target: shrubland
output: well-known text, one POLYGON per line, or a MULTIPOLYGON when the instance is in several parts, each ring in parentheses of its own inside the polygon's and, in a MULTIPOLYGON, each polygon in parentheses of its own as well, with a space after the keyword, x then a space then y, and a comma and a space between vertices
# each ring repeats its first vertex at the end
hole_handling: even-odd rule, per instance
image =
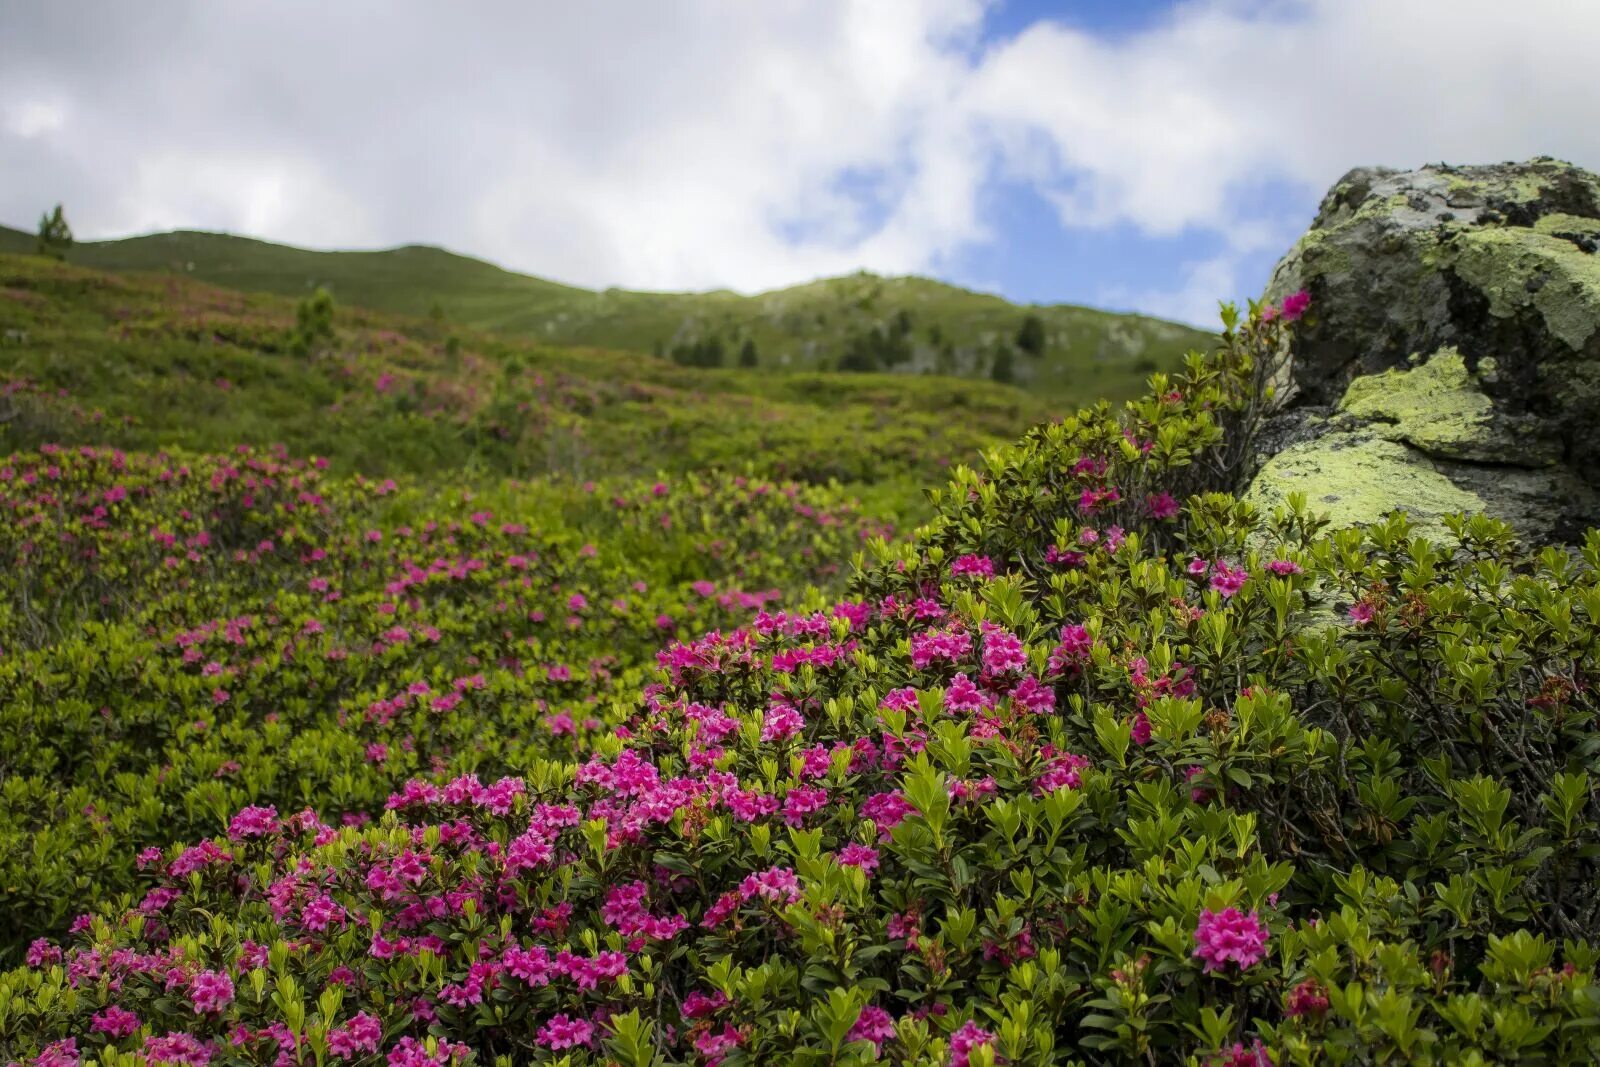
POLYGON ((928 515, 923 491, 954 461, 1016 434, 1052 410, 1039 396, 988 383, 929 377, 698 369, 637 353, 557 347, 346 306, 312 293, 300 300, 228 291, 174 276, 108 274, 34 257, 0 255, 0 451, 57 445, 116 445, 133 452, 177 447, 207 454, 283 443, 295 456, 326 456, 338 471, 449 482, 502 479, 584 481, 609 477, 725 473, 820 485, 840 482, 872 512, 909 524, 928 515))
POLYGON ((783 599, 780 589, 840 584, 839 560, 879 529, 829 491, 740 477, 608 482, 580 487, 506 485, 444 494, 383 481, 332 476, 319 464, 245 451, 223 456, 124 453, 113 449, 47 447, 0 462, 0 558, 6 559, 0 617, 0 884, 8 901, 0 929, 14 956, 24 934, 62 927, 78 909, 140 888, 135 851, 217 831, 243 805, 307 806, 358 821, 380 810, 387 794, 410 775, 465 770, 502 777, 554 756, 576 758, 637 699, 657 647, 670 637, 730 626, 783 599))
MULTIPOLYGON (((1600 1055, 1595 698, 1600 535, 1572 548, 1524 548, 1501 522, 1458 517, 1443 541, 1417 537, 1401 514, 1368 529, 1330 530, 1299 497, 1269 514, 1221 492, 1245 463, 1264 379, 1305 301, 1227 314, 1221 344, 1119 411, 1105 403, 1032 429, 932 493, 935 516, 907 539, 872 538, 841 597, 813 591, 703 632, 685 626, 657 655, 659 671, 578 743, 530 744, 511 760, 400 761, 388 798, 363 810, 332 775, 320 795, 208 811, 216 831, 122 854, 138 892, 86 908, 64 937, 32 941, 24 965, 0 979, 0 1048, 36 1062, 175 1062, 1029 1064, 1123 1062, 1232 1064, 1587 1062, 1600 1055)), ((199 680, 168 662, 148 677, 182 679, 183 697, 128 700, 156 723, 212 716, 233 701, 206 700, 199 680)), ((401 691, 412 655, 378 651, 348 708, 401 691)), ((427 604, 476 637, 500 594, 448 596, 450 578, 427 604)), ((349 770, 371 715, 305 749, 349 770)), ((493 655, 484 655, 484 691, 533 698, 493 655)), ((413 737, 460 720, 405 705, 413 737)), ((285 737, 254 752, 256 781, 284 757, 285 737)), ((57 648, 43 619, 19 646, 57 648)), ((285 621, 325 610, 306 599, 282 608, 285 621)), ((360 620, 360 642, 387 642, 377 622, 360 620)), ((470 715, 488 702, 471 682, 461 696, 470 715)), ((306 697, 264 688, 261 708, 306 697)), ((98 647, 75 656, 93 677, 98 647)))

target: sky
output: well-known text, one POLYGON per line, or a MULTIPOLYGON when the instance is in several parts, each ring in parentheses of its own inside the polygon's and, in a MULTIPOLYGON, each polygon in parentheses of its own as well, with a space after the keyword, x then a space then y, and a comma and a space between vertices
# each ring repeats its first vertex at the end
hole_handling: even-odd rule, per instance
POLYGON ((182 228, 223 230, 322 249, 431 243, 560 281, 599 288, 763 290, 856 270, 925 274, 1026 302, 1091 304, 1211 324, 1218 301, 1259 295, 1275 261, 1309 224, 1322 194, 1352 166, 1491 162, 1549 154, 1600 170, 1599 0, 823 0, 487 0, 461 5, 419 0, 228 2, 220 0, 57 0, 0 5, 0 222, 32 229, 41 211, 60 200, 80 240, 182 228))

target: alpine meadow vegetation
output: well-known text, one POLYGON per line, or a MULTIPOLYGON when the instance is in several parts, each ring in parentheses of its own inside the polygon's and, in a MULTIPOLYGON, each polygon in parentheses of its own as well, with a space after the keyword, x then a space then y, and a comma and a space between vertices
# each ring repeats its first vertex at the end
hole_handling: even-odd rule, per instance
POLYGON ((1151 379, 1144 397, 1048 420, 947 474, 914 533, 888 531, 824 479, 716 472, 452 486, 329 470, 290 451, 128 452, 85 444, 26 448, 4 461, 6 615, 0 617, 0 832, 13 969, 0 977, 0 1054, 23 1063, 847 1065, 1574 1063, 1600 1058, 1600 821, 1593 677, 1600 634, 1600 533, 1574 548, 1525 548, 1503 522, 1456 516, 1445 540, 1418 537, 1400 512, 1372 527, 1334 530, 1300 497, 1268 513, 1234 496, 1278 355, 1311 306, 1301 293, 1277 305, 1225 310, 1217 347, 1151 379))
MULTIPOLYGON (((1137 396, 1149 371, 1176 367, 1187 349, 1210 342, 1206 333, 1184 324, 1072 305, 1022 307, 990 293, 972 291, 924 277, 887 277, 861 272, 753 295, 725 291, 685 293, 584 289, 514 272, 437 247, 415 245, 372 252, 318 252, 228 234, 180 231, 115 240, 78 242, 69 256, 74 264, 114 272, 161 271, 174 278, 302 299, 320 285, 340 304, 439 320, 550 344, 593 347, 670 357, 687 366, 746 366, 748 356, 774 374, 836 369, 892 372, 903 381, 931 373, 987 380, 994 350, 1012 340, 1027 357, 1017 361, 1018 380, 1065 406, 1104 396, 1119 400, 1137 396)), ((0 254, 36 250, 33 235, 0 225, 0 254)))

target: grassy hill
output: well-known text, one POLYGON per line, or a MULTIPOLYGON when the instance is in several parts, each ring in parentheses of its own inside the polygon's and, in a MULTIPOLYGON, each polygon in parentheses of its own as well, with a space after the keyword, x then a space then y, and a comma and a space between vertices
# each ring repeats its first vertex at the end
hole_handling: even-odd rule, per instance
MULTIPOLYGON (((1209 344, 1209 335, 1189 327, 1143 316, 1065 305, 1019 307, 1001 298, 918 277, 883 277, 860 273, 750 296, 730 292, 668 293, 581 289, 509 271, 440 249, 418 245, 366 253, 309 251, 226 234, 182 231, 74 246, 68 258, 75 264, 117 271, 162 269, 229 288, 299 296, 323 285, 341 302, 415 316, 439 310, 450 323, 566 345, 586 345, 671 356, 689 362, 704 358, 714 341, 725 365, 734 365, 748 341, 760 367, 797 370, 869 367, 903 373, 992 377, 997 359, 1011 367, 997 375, 1065 400, 1134 396, 1151 370, 1171 368, 1185 351, 1209 344), (1016 346, 1017 331, 1030 314, 1043 326, 1041 351, 1034 355, 1016 346)), ((32 252, 33 235, 0 227, 0 252, 32 252)))
POLYGON ((341 306, 332 337, 302 356, 290 351, 297 302, 283 297, 226 290, 184 277, 149 273, 119 275, 33 256, 0 254, 0 453, 52 443, 219 452, 241 445, 285 444, 293 454, 328 456, 341 468, 375 476, 562 478, 578 482, 614 476, 743 470, 816 484, 839 480, 888 518, 911 519, 921 509, 921 488, 954 461, 966 461, 1056 410, 1048 401, 1012 387, 940 377, 760 372, 683 367, 645 354, 545 344, 413 317, 341 306))

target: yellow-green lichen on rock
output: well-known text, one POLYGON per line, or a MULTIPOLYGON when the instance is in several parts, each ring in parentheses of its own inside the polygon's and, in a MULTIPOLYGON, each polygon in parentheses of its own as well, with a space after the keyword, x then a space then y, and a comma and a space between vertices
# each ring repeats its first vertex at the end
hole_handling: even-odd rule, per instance
POLYGON ((1528 228, 1505 227, 1468 230, 1459 235, 1455 272, 1487 297, 1491 314, 1509 319, 1530 303, 1538 310, 1550 332, 1573 350, 1582 350, 1600 326, 1600 256, 1586 252, 1569 240, 1528 228))
POLYGON ((1305 493, 1312 510, 1328 517, 1337 528, 1376 522, 1400 506, 1414 518, 1420 534, 1435 538, 1445 531, 1441 517, 1456 512, 1482 512, 1485 502, 1475 494, 1461 488, 1434 467, 1423 454, 1400 442, 1358 433, 1335 433, 1292 446, 1269 460, 1256 475, 1245 498, 1267 511, 1286 503, 1290 493, 1305 493))
POLYGON ((1600 238, 1600 219, 1588 218, 1559 212, 1543 216, 1536 221, 1533 227, 1535 232, 1552 236, 1579 235, 1594 238, 1600 238))
POLYGON ((1353 379, 1337 409, 1341 413, 1370 423, 1369 429, 1378 436, 1408 444, 1433 456, 1502 463, 1513 457, 1519 466, 1540 466, 1560 461, 1561 442, 1541 432, 1537 421, 1512 418, 1498 412, 1456 349, 1444 348, 1426 357, 1413 356, 1413 365, 1353 379))
POLYGON ((1592 513, 1598 502, 1594 491, 1564 466, 1531 469, 1434 458, 1403 442, 1374 435, 1365 428, 1333 432, 1293 445, 1269 459, 1257 473, 1245 497, 1265 511, 1286 503, 1290 493, 1304 493, 1312 510, 1328 517, 1335 527, 1373 524, 1395 510, 1406 511, 1420 535, 1439 540, 1449 535, 1442 518, 1454 513, 1485 514, 1506 521, 1536 541, 1548 540, 1560 529, 1560 516, 1592 513))

